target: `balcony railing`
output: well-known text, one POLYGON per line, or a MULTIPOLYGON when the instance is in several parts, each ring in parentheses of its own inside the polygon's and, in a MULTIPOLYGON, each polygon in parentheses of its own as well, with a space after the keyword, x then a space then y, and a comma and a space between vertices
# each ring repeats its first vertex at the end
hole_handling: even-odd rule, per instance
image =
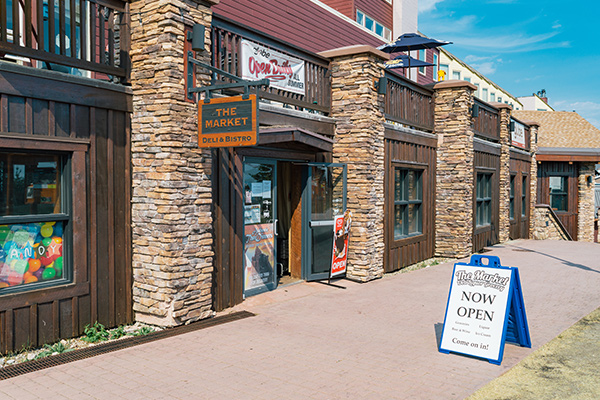
POLYGON ((478 107, 478 115, 474 119, 474 127, 475 135, 490 140, 498 142, 500 139, 500 118, 498 109, 474 97, 474 108, 478 107))
POLYGON ((119 0, 0 0, 0 56, 6 59, 18 60, 28 65, 40 68, 55 69, 67 72, 80 71, 89 71, 124 78, 128 76, 129 31, 127 20, 126 3, 119 0))
POLYGON ((387 87, 385 98, 385 119, 394 123, 398 123, 415 129, 432 132, 434 128, 434 111, 433 92, 399 75, 386 71, 387 87))
MULTIPOLYGON (((212 31, 212 65, 234 75, 241 76, 242 66, 241 42, 245 39, 257 44, 267 49, 273 50, 291 57, 304 61, 305 90, 303 94, 296 93, 271 86, 266 89, 261 89, 259 93, 261 98, 280 103, 286 106, 318 113, 328 116, 331 108, 331 83, 329 71, 329 63, 327 59, 282 42, 272 37, 248 30, 230 21, 214 17, 212 31)), ((213 73, 213 83, 227 82, 226 78, 213 73)))

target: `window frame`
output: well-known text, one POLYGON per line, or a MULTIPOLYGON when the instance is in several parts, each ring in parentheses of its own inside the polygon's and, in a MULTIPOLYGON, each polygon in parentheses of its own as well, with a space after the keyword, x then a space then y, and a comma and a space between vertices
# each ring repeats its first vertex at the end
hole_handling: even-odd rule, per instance
POLYGON ((356 9, 356 17, 355 22, 364 28, 368 30, 379 37, 387 41, 391 41, 391 37, 392 33, 391 29, 386 26, 382 23, 357 8, 356 9), (381 29, 381 34, 377 33, 378 25, 381 29), (371 27, 366 26, 369 19, 371 27))
MULTIPOLYGON (((38 284, 19 285, 14 287, 4 288, 0 293, 0 312, 22 304, 22 296, 26 296, 30 304, 52 301, 69 297, 83 296, 90 294, 90 285, 88 279, 87 262, 88 252, 87 217, 88 213, 87 192, 88 181, 86 157, 90 147, 90 140, 66 137, 51 137, 29 136, 9 133, 0 135, 0 148, 7 152, 19 153, 23 152, 57 154, 66 158, 70 164, 68 174, 63 174, 65 195, 65 201, 69 201, 70 223, 64 229, 63 237, 71 244, 63 243, 63 252, 64 262, 63 273, 71 279, 57 279, 38 284)), ((2 224, 13 223, 14 216, 2 217, 2 224)))
POLYGON ((515 220, 515 188, 516 174, 510 174, 509 189, 509 218, 510 222, 515 220))
MULTIPOLYGON (((426 49, 421 49, 419 50, 418 51, 418 59, 425 62, 426 60, 427 54, 426 49)), ((427 74, 426 73, 425 68, 423 65, 422 67, 418 67, 418 72, 423 75, 427 74)))
POLYGON ((490 171, 476 171, 475 194, 475 228, 478 229, 491 227, 493 220, 493 188, 494 172, 490 171), (480 177, 484 177, 488 180, 485 183, 485 193, 481 193, 482 191, 484 182, 480 183, 480 177))
POLYGON ((426 233, 424 231, 424 224, 426 213, 424 208, 426 195, 425 191, 427 171, 427 165, 417 165, 405 163, 392 162, 391 167, 392 172, 389 186, 390 190, 390 230, 391 242, 396 246, 404 245, 408 241, 413 241, 423 237, 426 233), (410 199, 408 195, 408 179, 406 179, 407 174, 405 174, 402 183, 404 187, 401 192, 407 196, 399 200, 396 199, 396 171, 413 172, 418 173, 417 199, 410 199), (409 214, 410 205, 418 205, 417 231, 410 233, 409 214), (405 206, 403 221, 402 234, 396 237, 396 206, 405 206))
POLYGON ((569 174, 553 173, 555 172, 547 174, 548 182, 548 195, 549 193, 548 201, 550 206, 554 212, 559 213, 569 213, 569 174), (552 177, 560 178, 564 183, 564 192, 553 193, 550 185, 550 181, 552 177), (563 209, 555 209, 553 206, 553 196, 561 196, 566 199, 565 203, 566 209, 562 210, 563 209))

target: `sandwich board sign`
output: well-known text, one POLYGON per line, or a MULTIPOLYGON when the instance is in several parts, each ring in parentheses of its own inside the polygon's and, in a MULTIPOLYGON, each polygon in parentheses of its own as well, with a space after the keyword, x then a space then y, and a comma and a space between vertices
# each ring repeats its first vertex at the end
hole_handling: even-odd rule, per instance
POLYGON ((529 334, 518 269, 501 266, 499 257, 491 256, 473 255, 468 263, 456 263, 454 266, 439 351, 443 353, 458 353, 486 359, 491 363, 501 365, 505 342, 515 343, 523 347, 532 347, 529 334))

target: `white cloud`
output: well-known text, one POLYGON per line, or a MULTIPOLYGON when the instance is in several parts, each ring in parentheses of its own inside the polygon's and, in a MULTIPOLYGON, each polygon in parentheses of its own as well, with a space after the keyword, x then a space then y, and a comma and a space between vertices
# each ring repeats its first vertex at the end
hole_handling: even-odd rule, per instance
POLYGON ((437 4, 445 0, 422 0, 420 1, 419 2, 418 11, 419 13, 423 13, 435 10, 437 4))
POLYGON ((468 63, 475 63, 477 62, 489 60, 495 58, 495 56, 482 56, 468 55, 463 59, 468 63))

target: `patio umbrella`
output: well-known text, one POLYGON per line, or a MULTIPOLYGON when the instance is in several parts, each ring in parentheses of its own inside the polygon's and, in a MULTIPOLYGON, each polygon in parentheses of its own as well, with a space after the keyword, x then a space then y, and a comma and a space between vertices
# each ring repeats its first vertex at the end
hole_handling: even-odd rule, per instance
POLYGON ((453 42, 437 41, 437 40, 421 36, 415 33, 407 33, 400 36, 393 42, 387 43, 376 48, 379 50, 388 53, 393 53, 424 49, 429 49, 451 44, 453 42))
POLYGON ((385 62, 385 69, 406 68, 422 67, 429 66, 433 66, 434 64, 422 61, 409 56, 404 54, 401 54, 397 56, 392 60, 385 62))
POLYGON ((376 48, 379 50, 390 54, 400 52, 408 52, 409 57, 408 62, 408 68, 412 67, 412 60, 416 60, 410 57, 410 50, 430 49, 450 44, 453 42, 440 41, 422 36, 415 33, 407 33, 400 36, 393 42, 387 43, 376 48))

